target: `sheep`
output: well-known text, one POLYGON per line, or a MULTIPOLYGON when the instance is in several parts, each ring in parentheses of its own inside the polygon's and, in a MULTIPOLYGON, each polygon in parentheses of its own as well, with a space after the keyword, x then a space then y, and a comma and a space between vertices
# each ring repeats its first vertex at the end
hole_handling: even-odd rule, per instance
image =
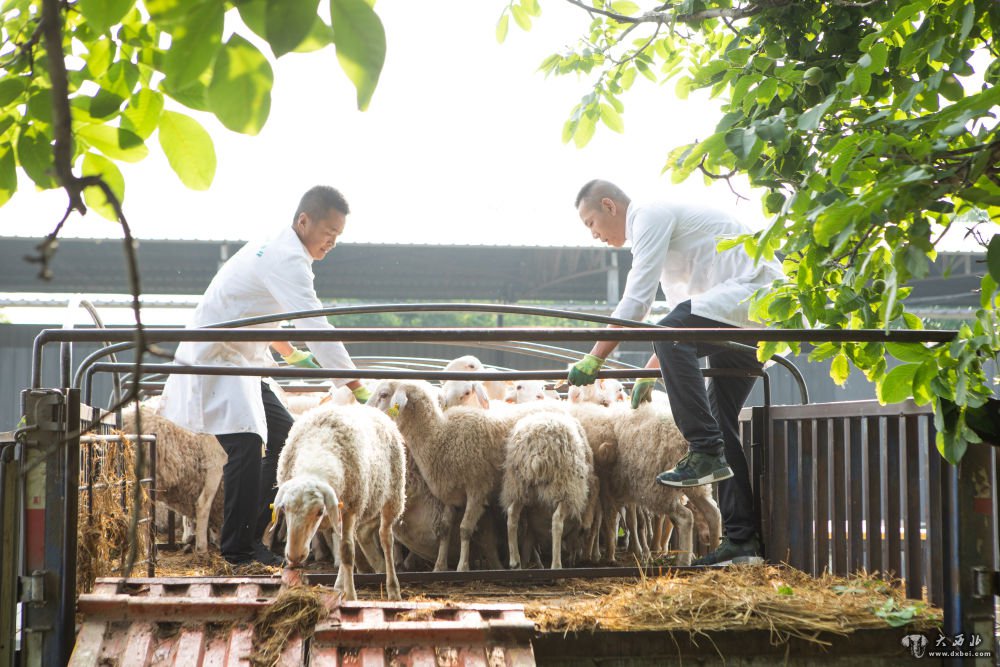
MULTIPOLYGON (((473 355, 467 355, 457 358, 448 363, 443 370, 448 371, 481 371, 485 368, 481 361, 473 355)), ((490 380, 481 382, 482 387, 488 400, 495 400, 500 401, 504 400, 506 389, 506 383, 498 380, 490 380)), ((450 381, 446 381, 443 385, 446 389, 450 381)))
POLYGON ((559 394, 553 390, 547 388, 547 383, 542 380, 519 380, 508 386, 505 400, 510 403, 514 403, 518 404, 536 401, 551 400, 561 400, 559 394))
POLYGON ((441 388, 440 401, 441 407, 446 410, 453 407, 463 406, 487 409, 491 408, 491 401, 482 382, 475 381, 449 380, 444 383, 441 388))
POLYGON ((562 569, 562 539, 565 521, 580 519, 596 490, 597 482, 593 472, 592 453, 587 443, 585 434, 578 421, 562 413, 533 413, 519 419, 508 437, 501 494, 501 502, 508 512, 507 527, 511 569, 518 569, 521 565, 518 544, 518 524, 522 510, 527 506, 538 505, 551 512, 552 555, 551 569, 562 569))
POLYGON ((583 403, 593 403, 607 407, 627 400, 627 395, 620 381, 612 378, 602 378, 590 385, 578 386, 571 386, 568 391, 567 398, 570 403, 578 404, 583 403))
MULTIPOLYGON (((194 520, 195 550, 201 553, 208 552, 208 534, 210 526, 216 529, 221 528, 222 500, 220 491, 224 465, 228 457, 215 436, 191 432, 156 414, 150 405, 140 403, 138 409, 143 433, 156 436, 156 480, 157 500, 176 512, 194 520)), ((122 428, 127 433, 137 433, 136 404, 131 404, 122 409, 122 428)))
POLYGON ((658 513, 667 514, 678 531, 678 546, 681 552, 679 561, 682 566, 689 563, 693 548, 692 532, 693 520, 692 512, 681 501, 681 492, 706 517, 710 530, 710 541, 715 545, 721 532, 721 515, 708 487, 692 487, 682 490, 666 488, 655 482, 656 472, 674 467, 687 450, 687 444, 670 414, 657 408, 657 404, 644 404, 635 410, 623 409, 616 411, 619 415, 613 421, 616 443, 616 456, 611 477, 610 492, 615 500, 625 504, 634 503, 658 513))
POLYGON ((321 526, 340 538, 340 563, 335 588, 349 600, 357 599, 353 578, 356 540, 367 559, 377 571, 384 561, 386 576, 386 589, 391 600, 401 598, 394 560, 393 525, 402 513, 405 503, 405 451, 402 437, 392 420, 377 410, 364 406, 330 406, 317 407, 300 417, 293 426, 278 461, 275 512, 284 516, 288 528, 284 555, 289 566, 298 566, 308 557, 310 541, 321 526), (369 527, 373 532, 376 520, 384 559, 375 546, 357 539, 356 530, 369 527))
MULTIPOLYGON (((488 503, 497 498, 500 491, 507 436, 520 416, 527 413, 514 405, 503 411, 487 411, 463 407, 442 411, 430 384, 422 381, 385 381, 378 383, 369 404, 394 415, 416 465, 431 491, 447 508, 446 520, 450 526, 454 519, 454 508, 465 507, 460 527, 460 554, 457 570, 468 571, 471 537, 488 503)), ((434 568, 437 572, 446 569, 449 541, 447 537, 440 542, 434 568)))

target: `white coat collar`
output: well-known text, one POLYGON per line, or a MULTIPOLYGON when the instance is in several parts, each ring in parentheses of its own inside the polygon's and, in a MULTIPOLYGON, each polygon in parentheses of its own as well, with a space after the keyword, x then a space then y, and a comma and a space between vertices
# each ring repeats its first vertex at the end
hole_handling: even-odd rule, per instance
POLYGON ((290 226, 286 226, 278 237, 281 242, 289 244, 291 247, 295 248, 309 261, 310 265, 315 261, 299 238, 294 229, 290 226))

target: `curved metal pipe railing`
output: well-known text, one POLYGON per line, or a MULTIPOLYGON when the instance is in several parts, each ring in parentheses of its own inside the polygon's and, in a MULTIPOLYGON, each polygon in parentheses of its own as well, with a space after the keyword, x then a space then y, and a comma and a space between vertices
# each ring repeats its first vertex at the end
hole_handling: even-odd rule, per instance
MULTIPOLYGON (((482 312, 532 315, 621 326, 625 328, 651 328, 644 323, 635 321, 550 308, 496 304, 427 303, 423 304, 390 304, 334 307, 228 321, 207 328, 227 328, 251 326, 309 317, 357 314, 374 314, 392 312, 482 312)), ((803 405, 808 403, 808 388, 800 371, 792 362, 779 355, 774 355, 770 360, 789 371, 798 386, 803 405)), ((41 349, 45 340, 39 341, 47 331, 42 331, 36 339, 33 352, 32 387, 36 387, 41 371, 41 349)), ((88 356, 78 369, 72 386, 79 386, 81 370, 103 356, 99 351, 88 356)), ((753 350, 753 346, 727 340, 716 340, 721 346, 733 349, 753 350)), ((114 351, 120 351, 134 347, 134 343, 120 343, 121 347, 114 351)), ((609 365, 617 367, 628 367, 628 365, 609 359, 609 365)), ((671 329, 657 325, 653 328, 667 330, 671 329)), ((478 340, 480 346, 488 341, 478 340)))

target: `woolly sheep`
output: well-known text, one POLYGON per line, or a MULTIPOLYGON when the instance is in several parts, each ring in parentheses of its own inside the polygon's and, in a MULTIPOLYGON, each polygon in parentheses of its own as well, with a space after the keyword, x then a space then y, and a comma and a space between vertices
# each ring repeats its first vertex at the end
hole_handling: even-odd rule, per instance
MULTIPOLYGON (((473 355, 467 355, 457 358, 448 363, 443 370, 448 371, 481 371, 485 368, 481 361, 473 355)), ((489 380, 481 383, 488 400, 494 400, 503 401, 506 391, 506 382, 497 380, 489 380)), ((443 384, 447 388, 447 382, 443 384)))
POLYGON ((505 400, 510 403, 520 404, 537 401, 550 400, 561 400, 559 394, 553 390, 547 388, 547 383, 542 380, 519 380, 508 386, 505 400))
MULTIPOLYGON (((150 406, 144 403, 138 405, 142 433, 156 435, 156 480, 157 500, 181 515, 194 520, 195 550, 203 553, 208 551, 208 531, 214 515, 216 529, 221 526, 221 480, 227 455, 214 435, 194 433, 156 414, 150 406), (213 512, 213 505, 218 505, 219 509, 213 512)), ((122 428, 125 433, 137 433, 136 403, 122 409, 122 428)))
POLYGON ((568 391, 567 396, 568 401, 575 404, 586 403, 593 403, 607 407, 627 400, 627 395, 621 382, 613 378, 602 378, 589 385, 577 386, 571 386, 568 391))
POLYGON ((279 460, 277 474, 278 488, 274 510, 284 515, 287 524, 286 561, 293 566, 303 563, 308 555, 310 541, 321 526, 340 538, 340 564, 335 587, 349 600, 357 599, 353 578, 356 531, 361 526, 377 524, 384 560, 374 545, 368 547, 364 539, 358 542, 367 560, 377 569, 384 561, 387 593, 391 599, 400 599, 400 590, 395 571, 393 525, 403 511, 405 500, 405 452, 402 437, 392 420, 376 410, 365 406, 330 406, 315 407, 294 423, 279 460))
POLYGON ((510 553, 510 566, 513 570, 521 566, 518 544, 518 525, 522 510, 526 507, 539 506, 553 513, 551 523, 552 545, 551 569, 561 569, 562 539, 565 521, 580 520, 597 484, 593 471, 592 454, 580 423, 567 415, 559 413, 533 413, 519 419, 508 437, 501 495, 501 502, 508 512, 508 545, 510 553))
MULTIPOLYGON (((465 507, 460 527, 460 555, 457 570, 468 571, 471 537, 488 503, 499 496, 507 437, 519 417, 526 413, 515 406, 499 411, 458 407, 443 412, 429 383, 421 381, 387 381, 378 384, 369 403, 375 407, 393 414, 421 475, 434 495, 450 508, 449 525, 453 520, 454 508, 465 507)), ((447 568, 448 539, 441 539, 434 571, 441 571, 447 568)))

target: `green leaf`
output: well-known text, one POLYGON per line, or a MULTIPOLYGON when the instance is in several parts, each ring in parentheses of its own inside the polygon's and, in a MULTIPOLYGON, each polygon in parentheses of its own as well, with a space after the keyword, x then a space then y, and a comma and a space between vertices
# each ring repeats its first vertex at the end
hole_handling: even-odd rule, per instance
POLYGON ((921 363, 934 358, 934 352, 930 349, 919 343, 895 343, 889 342, 885 344, 885 350, 894 357, 900 361, 912 363, 921 363))
POLYGON ((169 163, 184 185, 195 190, 205 190, 211 185, 216 167, 216 156, 211 137, 196 120, 178 112, 164 111, 160 119, 158 137, 169 163))
POLYGON ((211 64, 221 46, 224 17, 224 4, 220 2, 208 2, 199 4, 188 12, 171 30, 171 45, 164 58, 163 71, 166 77, 170 78, 176 87, 182 88, 194 82, 211 64))
POLYGON ((932 387, 932 380, 937 376, 938 370, 937 364, 932 360, 921 364, 914 375, 913 384, 913 395, 915 402, 919 405, 926 405, 932 402, 934 398, 934 393, 932 387))
POLYGON ((611 10, 616 13, 628 16, 638 13, 640 8, 637 4, 628 0, 616 0, 611 3, 611 10))
POLYGON ((120 110, 124 100, 120 95, 101 89, 91 99, 89 107, 89 113, 92 118, 97 119, 104 119, 117 114, 120 110))
POLYGON ((529 31, 531 27, 531 17, 520 5, 515 4, 510 6, 511 13, 515 21, 520 28, 525 31, 529 31))
POLYGON ((911 363, 901 365, 889 371, 876 388, 878 400, 883 404, 903 402, 913 396, 914 379, 916 372, 920 368, 919 364, 911 363))
POLYGON ((235 3, 241 19, 255 34, 266 40, 266 22, 267 4, 268 0, 242 0, 235 3))
POLYGON ((835 95, 830 95, 821 103, 813 107, 800 115, 797 121, 797 128, 803 131, 810 132, 817 129, 819 122, 822 117, 833 103, 836 97, 835 95))
POLYGON ((306 37, 294 50, 295 53, 308 53, 316 51, 326 47, 333 43, 333 29, 321 19, 317 18, 314 22, 309 32, 306 37))
POLYGON ((496 28, 496 39, 498 43, 503 43, 507 36, 509 28, 509 16, 506 12, 503 13, 498 21, 496 28))
MULTIPOLYGON (((100 155, 93 153, 87 153, 84 157, 81 173, 85 176, 100 176, 109 187, 118 200, 120 204, 124 202, 125 190, 124 178, 116 165, 110 160, 100 155)), ((113 221, 119 221, 114 208, 108 201, 102 189, 91 185, 84 190, 84 200, 88 207, 107 219, 113 221)))
POLYGON ((122 127, 133 132, 144 140, 149 138, 158 125, 164 104, 162 94, 144 87, 139 93, 132 97, 122 115, 122 127))
POLYGON ((981 286, 980 297, 981 307, 984 309, 988 308, 993 301, 999 283, 994 279, 990 273, 986 273, 981 280, 981 286))
POLYGON ((106 31, 112 26, 118 24, 127 13, 135 5, 135 0, 79 0, 76 6, 90 25, 91 29, 96 33, 102 33, 106 31))
POLYGON ((87 68, 92 76, 96 78, 100 78, 106 74, 112 62, 113 55, 112 51, 115 46, 113 42, 109 39, 102 39, 88 45, 89 51, 86 57, 87 68))
POLYGON ((987 265, 990 276, 998 283, 1000 283, 1000 235, 994 235, 990 240, 987 251, 987 265))
POLYGON ((188 11, 199 8, 196 5, 203 5, 207 2, 214 4, 215 0, 144 0, 144 4, 152 19, 158 24, 165 27, 169 27, 180 21, 185 20, 188 11))
POLYGON ((541 15, 541 9, 540 5, 537 0, 521 0, 521 6, 532 16, 536 17, 541 15))
POLYGON ((27 79, 23 77, 16 77, 8 76, 0 80, 0 107, 5 107, 15 101, 24 93, 27 83, 27 79))
POLYGON ((319 20, 317 13, 319 0, 267 0, 266 9, 266 37, 275 56, 279 57, 292 51, 300 45, 310 32, 314 23, 319 20))
POLYGON ((725 138, 726 145, 735 156, 742 160, 749 157, 757 140, 756 129, 752 128, 736 128, 726 133, 725 138))
POLYGON ((22 131, 17 142, 17 161, 23 169, 39 188, 46 189, 57 187, 53 166, 53 150, 51 140, 37 124, 22 131))
POLYGON ((365 0, 331 0, 331 15, 338 60, 343 70, 354 84, 357 91, 357 103, 359 110, 366 110, 376 87, 385 57, 386 45, 384 28, 378 16, 365 0))
POLYGON ((834 358, 831 364, 831 377, 838 386, 844 386, 850 374, 850 368, 848 360, 844 353, 840 351, 834 358))
POLYGON ((8 145, 4 146, 0 146, 0 206, 6 203, 13 195, 17 189, 17 177, 15 165, 15 158, 13 146, 8 145))
POLYGON ((596 128, 594 119, 588 114, 584 114, 580 119, 573 135, 574 144, 579 148, 583 148, 590 140, 593 136, 596 128))
POLYGON ((248 41, 235 33, 220 51, 214 65, 211 82, 207 90, 206 100, 211 110, 225 127, 236 132, 252 135, 258 134, 268 118, 271 100, 270 95, 273 82, 273 72, 265 56, 248 41))
POLYGON ((624 132, 624 124, 622 118, 616 110, 608 104, 600 104, 601 118, 605 125, 615 132, 622 133, 624 132))
POLYGON ((87 145, 97 149, 112 159, 127 162, 139 162, 149 154, 142 138, 127 129, 98 124, 81 126, 77 131, 77 137, 87 145))
POLYGON ((794 594, 793 588, 789 584, 781 583, 776 589, 777 595, 786 596, 790 596, 794 594))

